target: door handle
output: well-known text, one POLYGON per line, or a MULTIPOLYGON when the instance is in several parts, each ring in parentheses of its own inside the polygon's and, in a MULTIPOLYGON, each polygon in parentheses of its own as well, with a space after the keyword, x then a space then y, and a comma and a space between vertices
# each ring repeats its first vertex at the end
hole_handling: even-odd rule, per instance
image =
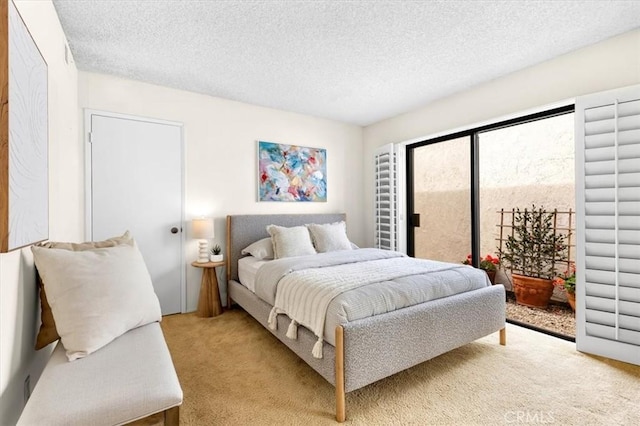
POLYGON ((413 213, 411 219, 411 223, 413 227, 420 227, 420 214, 413 213))
POLYGON ((173 234, 177 234, 179 231, 180 230, 176 227, 172 227, 170 230, 171 233, 173 234))

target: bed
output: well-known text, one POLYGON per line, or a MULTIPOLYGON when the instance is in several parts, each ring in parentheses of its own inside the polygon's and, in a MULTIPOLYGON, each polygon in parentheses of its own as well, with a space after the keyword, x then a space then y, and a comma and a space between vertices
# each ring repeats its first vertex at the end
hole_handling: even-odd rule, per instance
POLYGON ((336 420, 343 423, 346 418, 346 394, 490 334, 500 332, 499 343, 506 344, 505 323, 505 291, 502 285, 487 286, 369 317, 340 323, 335 328, 330 339, 325 338, 321 344, 322 358, 314 356, 314 346, 318 346, 318 337, 305 327, 298 326, 296 340, 286 336, 292 321, 285 315, 273 316, 273 306, 256 295, 255 291, 240 283, 238 263, 244 256, 241 252, 244 248, 263 238, 270 237, 265 228, 272 224, 289 227, 313 223, 328 224, 346 220, 346 214, 303 214, 299 215, 231 215, 227 217, 227 257, 228 307, 234 302, 238 304, 329 382, 335 386, 336 410, 336 420))

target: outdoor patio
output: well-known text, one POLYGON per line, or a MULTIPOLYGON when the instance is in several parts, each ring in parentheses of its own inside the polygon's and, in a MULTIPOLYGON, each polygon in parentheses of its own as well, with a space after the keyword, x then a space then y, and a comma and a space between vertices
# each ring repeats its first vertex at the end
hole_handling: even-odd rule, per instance
POLYGON ((507 292, 507 319, 528 324, 534 327, 545 330, 571 338, 575 338, 575 318, 573 310, 567 304, 551 302, 546 309, 531 308, 526 306, 516 304, 515 297, 512 292, 507 292))

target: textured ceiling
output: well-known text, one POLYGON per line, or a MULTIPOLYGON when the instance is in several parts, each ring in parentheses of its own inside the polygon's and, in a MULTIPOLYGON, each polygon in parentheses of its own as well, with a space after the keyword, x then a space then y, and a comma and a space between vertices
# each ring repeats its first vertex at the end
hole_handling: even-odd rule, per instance
POLYGON ((427 104, 432 101, 627 31, 640 27, 640 1, 404 1, 201 1, 53 0, 79 69, 110 74, 229 99, 363 125, 367 125, 427 104))

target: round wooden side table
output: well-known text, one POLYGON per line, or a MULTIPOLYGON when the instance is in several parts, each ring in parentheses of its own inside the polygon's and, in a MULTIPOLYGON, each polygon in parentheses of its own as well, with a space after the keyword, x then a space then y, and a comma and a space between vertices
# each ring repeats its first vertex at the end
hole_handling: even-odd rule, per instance
POLYGON ((219 315, 223 313, 216 271, 216 267, 221 267, 226 265, 224 261, 218 262, 206 262, 202 263, 195 261, 190 265, 203 269, 199 299, 197 309, 197 314, 202 317, 211 317, 219 315))

